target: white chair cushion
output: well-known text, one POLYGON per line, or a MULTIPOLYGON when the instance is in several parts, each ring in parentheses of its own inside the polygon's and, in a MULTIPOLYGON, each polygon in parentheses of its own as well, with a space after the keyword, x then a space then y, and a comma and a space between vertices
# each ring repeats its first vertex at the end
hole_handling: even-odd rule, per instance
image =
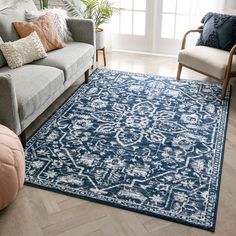
MULTIPOLYGON (((214 48, 203 46, 195 46, 197 47, 189 48, 180 51, 178 58, 178 61, 182 64, 212 76, 217 78, 219 79, 223 79, 225 75, 229 54, 229 52, 222 50, 214 48)), ((232 71, 236 72, 236 56, 234 56, 233 60, 232 71)))

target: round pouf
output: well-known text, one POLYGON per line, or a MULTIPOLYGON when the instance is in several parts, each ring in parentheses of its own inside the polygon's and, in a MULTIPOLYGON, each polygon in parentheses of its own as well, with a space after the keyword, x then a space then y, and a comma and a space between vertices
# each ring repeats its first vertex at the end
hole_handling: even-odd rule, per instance
POLYGON ((0 210, 4 208, 10 204, 15 198, 20 189, 23 187, 25 174, 25 160, 23 148, 19 139, 16 134, 6 127, 0 124, 0 210))

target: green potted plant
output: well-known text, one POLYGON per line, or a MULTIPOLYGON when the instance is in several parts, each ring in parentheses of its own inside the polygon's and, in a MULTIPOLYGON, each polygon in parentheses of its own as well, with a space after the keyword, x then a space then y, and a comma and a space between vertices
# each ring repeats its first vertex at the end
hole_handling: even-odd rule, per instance
POLYGON ((49 0, 39 0, 40 4, 40 8, 43 9, 44 9, 48 8, 48 4, 49 0))
POLYGON ((83 4, 79 6, 75 4, 73 0, 63 0, 65 7, 70 15, 74 17, 77 17, 94 20, 96 28, 96 41, 97 49, 101 49, 104 48, 104 31, 101 27, 102 24, 108 23, 111 19, 114 13, 119 13, 121 9, 120 8, 116 8, 113 3, 108 0, 81 0, 79 1, 83 4))

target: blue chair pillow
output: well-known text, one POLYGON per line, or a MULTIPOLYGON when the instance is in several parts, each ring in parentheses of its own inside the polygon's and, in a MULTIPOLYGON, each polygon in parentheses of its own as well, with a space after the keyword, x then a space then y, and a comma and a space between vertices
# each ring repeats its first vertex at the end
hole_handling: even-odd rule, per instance
POLYGON ((201 22, 204 25, 199 28, 202 28, 203 30, 198 40, 196 45, 207 46, 216 48, 228 51, 230 51, 232 47, 236 44, 236 16, 215 13, 209 12, 203 18, 201 22))

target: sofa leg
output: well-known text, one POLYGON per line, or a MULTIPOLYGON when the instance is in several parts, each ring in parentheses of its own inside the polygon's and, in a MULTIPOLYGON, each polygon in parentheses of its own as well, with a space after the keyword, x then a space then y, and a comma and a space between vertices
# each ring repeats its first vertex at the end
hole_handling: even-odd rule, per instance
POLYGON ((96 49, 96 62, 98 62, 98 49, 96 49))
POLYGON ((20 135, 19 137, 23 147, 24 149, 26 146, 26 134, 24 130, 20 135))
POLYGON ((181 73, 182 71, 182 67, 183 67, 181 63, 179 63, 178 68, 176 80, 180 80, 181 73))
POLYGON ((85 70, 85 83, 88 83, 89 72, 89 68, 86 72, 85 70))

